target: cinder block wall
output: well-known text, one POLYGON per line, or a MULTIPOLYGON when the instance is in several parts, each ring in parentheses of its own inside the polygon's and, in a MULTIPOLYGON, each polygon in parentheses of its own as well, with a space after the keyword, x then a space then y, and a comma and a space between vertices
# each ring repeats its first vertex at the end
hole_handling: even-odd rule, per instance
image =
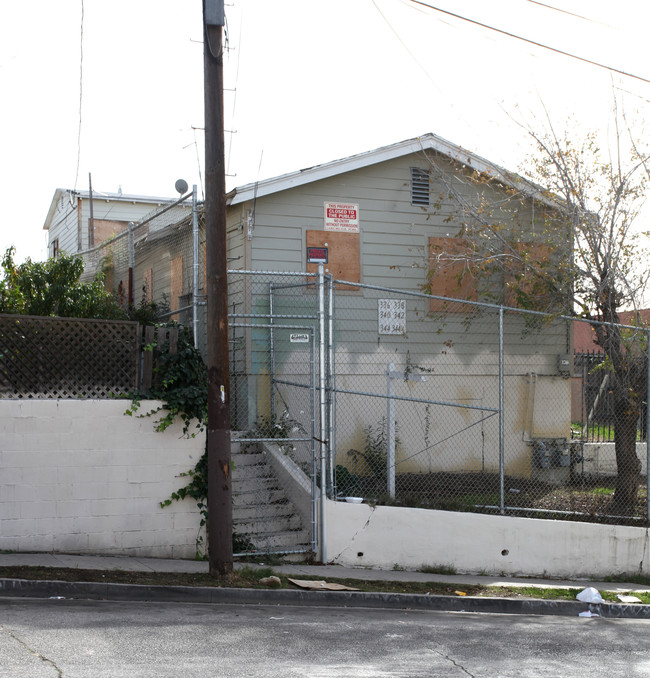
MULTIPOLYGON (((155 417, 126 416, 128 400, 26 400, 20 401, 0 400, 0 550, 21 551, 42 551, 180 558, 192 558, 196 553, 200 516, 194 500, 188 499, 161 509, 159 503, 185 483, 179 474, 193 468, 205 448, 204 433, 192 439, 183 437, 180 420, 162 434, 154 430, 155 417)), ((159 401, 143 401, 139 412, 144 413, 159 407, 159 401)))

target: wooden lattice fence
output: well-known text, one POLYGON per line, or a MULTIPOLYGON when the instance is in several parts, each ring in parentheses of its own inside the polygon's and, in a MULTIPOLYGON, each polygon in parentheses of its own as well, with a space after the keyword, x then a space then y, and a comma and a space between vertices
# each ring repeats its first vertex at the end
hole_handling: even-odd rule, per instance
POLYGON ((125 394, 136 389, 140 382, 141 345, 140 327, 137 322, 25 316, 0 314, 0 398, 104 398, 125 394))

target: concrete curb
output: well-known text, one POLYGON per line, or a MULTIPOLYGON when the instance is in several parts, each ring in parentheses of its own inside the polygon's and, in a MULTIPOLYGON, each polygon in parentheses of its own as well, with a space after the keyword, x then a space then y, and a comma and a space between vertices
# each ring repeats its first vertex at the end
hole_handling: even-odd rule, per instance
POLYGON ((244 605, 359 607, 409 610, 428 610, 462 612, 566 616, 575 616, 587 610, 607 618, 627 618, 650 619, 650 605, 604 604, 587 604, 576 601, 564 601, 510 598, 464 597, 410 594, 289 590, 164 586, 153 586, 87 582, 71 582, 42 580, 0 579, 0 598, 52 598, 144 602, 167 602, 244 605))

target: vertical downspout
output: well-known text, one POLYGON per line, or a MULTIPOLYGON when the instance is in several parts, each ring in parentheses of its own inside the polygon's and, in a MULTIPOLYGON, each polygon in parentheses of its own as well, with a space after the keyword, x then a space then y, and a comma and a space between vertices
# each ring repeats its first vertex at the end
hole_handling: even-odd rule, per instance
POLYGON ((198 288, 199 290, 199 226, 197 196, 197 185, 193 185, 192 196, 192 214, 193 236, 193 294, 192 307, 193 329, 194 346, 198 349, 199 345, 198 311, 199 301, 198 288))

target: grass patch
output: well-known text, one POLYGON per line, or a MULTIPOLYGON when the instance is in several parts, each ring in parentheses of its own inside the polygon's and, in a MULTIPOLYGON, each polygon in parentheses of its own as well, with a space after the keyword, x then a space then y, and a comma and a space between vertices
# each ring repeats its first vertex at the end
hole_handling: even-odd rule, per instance
MULTIPOLYGON (((132 572, 120 570, 92 570, 72 568, 59 568, 9 566, 0 568, 0 578, 17 578, 15 579, 129 584, 151 586, 175 586, 265 589, 269 587, 258 582, 261 578, 277 575, 282 583, 281 588, 296 589, 288 580, 286 576, 276 572, 270 567, 256 568, 244 567, 225 577, 214 577, 206 573, 182 573, 132 572)), ((344 584, 366 592, 456 596, 459 591, 469 596, 509 598, 523 598, 553 600, 575 600, 580 589, 558 588, 541 588, 525 586, 513 586, 509 587, 453 584, 434 582, 403 582, 339 578, 328 578, 328 582, 344 584)), ((649 584, 649 577, 637 577, 638 581, 631 575, 623 580, 628 583, 649 584)), ((615 593, 605 591, 600 593, 607 602, 619 602, 615 593)), ((650 592, 633 592, 645 604, 650 604, 650 592)), ((444 569, 431 574, 453 574, 452 568, 431 566, 435 569, 444 569)), ((293 579, 310 579, 310 577, 292 576, 293 579)))
POLYGON ((450 565, 424 565, 420 567, 420 572, 428 574, 456 575, 457 570, 456 572, 456 568, 450 565))

